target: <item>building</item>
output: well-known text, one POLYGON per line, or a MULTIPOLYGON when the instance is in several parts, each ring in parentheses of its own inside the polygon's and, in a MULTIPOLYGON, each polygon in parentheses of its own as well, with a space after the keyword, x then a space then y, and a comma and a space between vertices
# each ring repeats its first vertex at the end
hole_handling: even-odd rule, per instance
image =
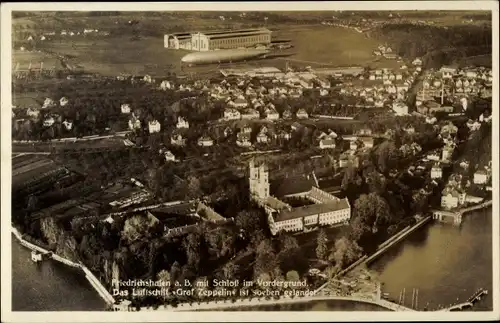
POLYGON ((442 170, 441 165, 440 167, 438 163, 431 168, 431 179, 438 179, 442 178, 442 170))
POLYGON ((260 115, 258 111, 254 109, 250 108, 246 108, 241 114, 241 119, 250 120, 255 119, 259 119, 260 117, 260 115))
POLYGON ((192 40, 191 33, 187 32, 183 33, 178 33, 166 35, 164 37, 164 46, 165 48, 176 49, 180 49, 191 50, 192 48, 192 40))
POLYGON ((223 118, 226 120, 239 120, 241 117, 241 115, 239 111, 233 108, 228 108, 224 110, 224 114, 223 118))
POLYGON ((267 165, 262 163, 257 166, 256 167, 255 162, 252 158, 249 165, 249 185, 250 197, 251 199, 255 198, 260 199, 267 199, 270 195, 270 189, 268 171, 267 165))
POLYGON ((392 108, 392 109, 397 116, 403 116, 408 114, 408 106, 402 102, 394 102, 392 108))
POLYGON ((347 198, 321 204, 314 204, 296 208, 290 210, 286 209, 278 211, 272 218, 273 223, 270 225, 274 227, 272 231, 280 232, 278 231, 295 232, 302 231, 319 226, 343 223, 349 221, 351 214, 351 209, 347 198))
POLYGON ((130 105, 128 104, 122 104, 121 107, 121 113, 124 114, 129 114, 131 111, 130 105))
POLYGON ((62 97, 59 102, 61 107, 62 107, 66 106, 69 102, 69 101, 66 97, 62 97))
POLYGON ((141 127, 141 121, 137 118, 133 117, 129 120, 128 124, 130 129, 133 130, 140 129, 141 127))
POLYGON ((483 170, 479 170, 474 173, 474 175, 473 180, 474 184, 486 184, 489 179, 489 175, 487 171, 483 170))
POLYGON ((294 208, 274 197, 270 193, 270 186, 267 166, 263 164, 256 166, 252 159, 249 166, 249 176, 250 198, 264 207, 268 216, 268 224, 273 235, 281 231, 290 232, 307 231, 318 226, 346 223, 350 219, 351 213, 351 208, 347 198, 343 199, 339 199, 317 188, 317 182, 313 172, 312 176, 300 176, 288 177, 277 182, 278 185, 272 185, 278 188, 275 195, 286 197, 305 197, 314 202, 314 204, 296 208, 294 208))
POLYGON ((321 139, 320 138, 319 147, 321 149, 332 149, 336 147, 335 138, 332 137, 327 135, 321 139))
POLYGON ((64 120, 62 124, 65 126, 66 130, 68 130, 68 131, 72 129, 73 125, 74 124, 70 121, 66 120, 64 120))
POLYGON ((265 111, 266 118, 267 120, 274 121, 279 119, 279 114, 275 109, 269 108, 265 111))
POLYGON ((271 43, 271 31, 265 28, 256 28, 252 29, 226 30, 202 32, 182 33, 169 34, 164 36, 164 48, 193 50, 198 51, 206 51, 220 49, 234 49, 239 48, 254 47, 257 45, 267 45, 271 43))
POLYGON ((153 120, 148 122, 148 127, 149 133, 155 133, 160 132, 161 128, 161 125, 157 120, 153 120))
POLYGON ((455 208, 465 203, 466 195, 466 194, 457 190, 456 189, 447 187, 443 190, 441 200, 441 207, 445 209, 450 209, 455 208))
POLYGON ((443 147, 442 154, 442 159, 443 161, 447 161, 451 160, 452 155, 454 150, 454 147, 449 145, 445 145, 447 146, 443 147))
POLYGON ((53 117, 50 116, 46 118, 43 122, 43 126, 46 127, 52 127, 50 126, 54 125, 55 121, 53 117))
POLYGON ((209 147, 214 145, 213 141, 210 137, 204 136, 203 136, 199 138, 197 144, 198 142, 198 146, 205 147, 209 147))
POLYGON ((181 129, 181 128, 188 129, 189 127, 189 122, 183 118, 182 117, 178 117, 178 122, 177 120, 176 128, 181 129))
POLYGON ((169 151, 165 151, 164 154, 165 161, 176 161, 175 155, 170 151, 168 150, 169 151))
POLYGON ((237 135, 236 144, 237 146, 242 147, 249 147, 252 145, 250 139, 251 141, 251 136, 249 133, 239 132, 237 135))
POLYGON ((305 109, 299 109, 296 114, 297 119, 306 119, 308 118, 308 114, 305 109))
POLYGON ((171 144, 177 146, 185 146, 186 143, 186 139, 181 136, 183 135, 179 134, 173 134, 171 138, 171 144))

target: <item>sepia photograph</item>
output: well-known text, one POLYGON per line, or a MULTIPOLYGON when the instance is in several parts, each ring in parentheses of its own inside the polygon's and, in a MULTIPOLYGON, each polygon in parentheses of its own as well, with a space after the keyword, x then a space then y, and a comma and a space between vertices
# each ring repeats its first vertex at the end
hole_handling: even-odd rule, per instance
POLYGON ((36 313, 47 313, 48 321, 149 320, 154 317, 171 320, 277 319, 332 320, 387 320, 398 314, 405 318, 499 319, 498 298, 498 26, 498 3, 487 1, 442 2, 434 8, 424 1, 353 3, 313 2, 235 3, 79 3, 2 4, 2 283, 2 322, 42 320, 36 313))

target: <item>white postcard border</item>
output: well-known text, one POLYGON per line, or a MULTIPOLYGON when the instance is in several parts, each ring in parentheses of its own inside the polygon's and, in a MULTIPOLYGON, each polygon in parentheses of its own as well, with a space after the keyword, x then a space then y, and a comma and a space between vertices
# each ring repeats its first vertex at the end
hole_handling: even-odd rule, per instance
MULTIPOLYGON (((147 322, 182 321, 260 321, 348 321, 445 320, 467 321, 472 320, 492 320, 500 318, 499 305, 499 239, 500 229, 498 216, 493 217, 493 298, 494 310, 490 312, 341 312, 333 311, 321 312, 143 312, 11 312, 12 283, 11 278, 11 225, 10 221, 11 181, 11 124, 10 120, 11 96, 11 11, 76 11, 84 9, 88 11, 98 10, 131 11, 281 11, 285 8, 289 11, 350 10, 492 10, 492 26, 499 25, 498 1, 396 1, 392 2, 368 1, 358 2, 300 2, 286 3, 278 2, 254 3, 250 2, 212 3, 203 2, 165 3, 5 3, 1 5, 1 71, 2 75, 1 92, 1 206, 2 280, 1 288, 2 322, 130 322, 143 321, 147 322)), ((493 211, 493 215, 499 215, 498 195, 499 191, 499 138, 498 115, 499 101, 498 92, 494 90, 493 101, 493 211)), ((499 74, 498 29, 493 27, 493 88, 499 89, 499 74)))

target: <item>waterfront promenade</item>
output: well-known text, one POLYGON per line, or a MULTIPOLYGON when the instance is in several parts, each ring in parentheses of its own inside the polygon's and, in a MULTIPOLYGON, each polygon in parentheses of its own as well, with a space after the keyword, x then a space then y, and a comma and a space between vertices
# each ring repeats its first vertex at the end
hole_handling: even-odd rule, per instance
POLYGON ((385 300, 366 297, 354 296, 340 296, 314 295, 313 296, 303 297, 297 297, 293 298, 289 297, 285 297, 278 299, 253 298, 251 299, 223 300, 208 302, 204 302, 182 303, 175 307, 167 305, 156 308, 151 307, 147 308, 141 308, 141 311, 193 311, 214 310, 214 311, 226 309, 246 307, 251 307, 267 305, 274 305, 300 303, 315 301, 349 301, 373 304, 385 308, 390 311, 414 311, 414 310, 385 300))

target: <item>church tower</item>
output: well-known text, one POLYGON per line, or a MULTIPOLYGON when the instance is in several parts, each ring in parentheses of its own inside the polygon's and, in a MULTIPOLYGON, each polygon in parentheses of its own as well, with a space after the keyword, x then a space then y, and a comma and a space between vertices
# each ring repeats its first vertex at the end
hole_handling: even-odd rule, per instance
POLYGON ((249 164, 249 180, 250 198, 266 199, 270 196, 269 191, 269 181, 268 170, 266 165, 262 163, 256 167, 254 159, 252 159, 249 164))

